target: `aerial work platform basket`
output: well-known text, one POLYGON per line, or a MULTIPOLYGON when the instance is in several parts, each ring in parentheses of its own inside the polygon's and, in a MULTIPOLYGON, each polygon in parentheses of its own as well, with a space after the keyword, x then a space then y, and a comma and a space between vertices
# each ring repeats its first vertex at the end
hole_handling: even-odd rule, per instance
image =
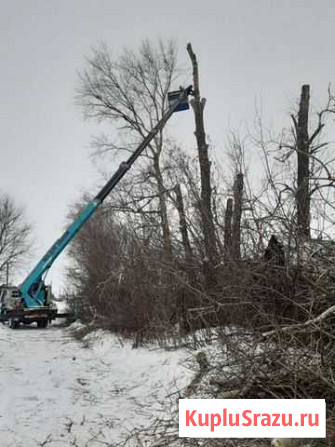
MULTIPOLYGON (((169 107, 171 107, 174 102, 180 98, 181 91, 179 90, 175 91, 173 91, 168 93, 168 99, 169 107)), ((186 96, 178 105, 176 109, 174 110, 175 112, 187 110, 189 109, 189 105, 188 96, 186 96)))

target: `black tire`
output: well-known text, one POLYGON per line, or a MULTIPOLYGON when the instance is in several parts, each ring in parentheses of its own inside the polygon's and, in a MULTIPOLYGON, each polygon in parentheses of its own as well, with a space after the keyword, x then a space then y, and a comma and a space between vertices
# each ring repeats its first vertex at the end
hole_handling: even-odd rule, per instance
POLYGON ((19 321, 16 321, 11 318, 8 321, 9 327, 12 329, 18 329, 19 327, 19 323, 20 325, 19 321))
POLYGON ((37 324, 38 328, 44 329, 47 328, 48 324, 48 320, 39 320, 41 321, 37 321, 37 324))

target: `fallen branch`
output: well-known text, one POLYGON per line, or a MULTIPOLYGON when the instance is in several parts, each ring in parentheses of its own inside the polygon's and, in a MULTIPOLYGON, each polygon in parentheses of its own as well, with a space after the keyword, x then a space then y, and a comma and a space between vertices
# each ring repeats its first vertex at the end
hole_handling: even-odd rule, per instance
POLYGON ((288 326, 282 328, 269 331, 262 334, 263 337, 268 337, 276 334, 279 332, 289 332, 298 330, 306 328, 310 326, 311 325, 319 323, 323 321, 330 316, 332 316, 335 312, 335 305, 329 308, 322 313, 318 316, 303 323, 296 324, 288 326))

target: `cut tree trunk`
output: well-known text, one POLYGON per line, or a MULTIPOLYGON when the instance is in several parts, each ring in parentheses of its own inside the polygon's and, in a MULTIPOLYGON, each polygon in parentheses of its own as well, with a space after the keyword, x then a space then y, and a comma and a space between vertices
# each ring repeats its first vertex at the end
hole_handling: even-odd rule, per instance
POLYGON ((233 206, 233 198, 227 199, 224 226, 224 252, 225 260, 227 261, 231 257, 232 241, 232 228, 233 206))
POLYGON ((215 269, 214 269, 216 257, 216 242, 215 229, 212 210, 211 195, 212 194, 211 185, 210 162, 208 152, 208 146, 206 139, 204 120, 204 115, 205 99, 201 97, 199 87, 199 75, 197 59, 190 43, 186 47, 191 60, 193 71, 193 78, 194 98, 191 102, 194 111, 195 121, 195 135, 197 143, 198 155, 200 168, 201 186, 200 214, 201 216, 205 255, 204 264, 204 272, 206 284, 208 289, 215 284, 215 269))
POLYGON ((242 210, 243 188, 243 173, 238 173, 235 180, 234 187, 234 207, 233 214, 232 237, 232 254, 233 258, 237 260, 240 259, 241 253, 240 254, 241 234, 241 226, 242 210))
POLYGON ((309 85, 304 85, 302 86, 298 118, 298 122, 295 121, 296 133, 297 159, 298 165, 296 198, 297 214, 297 227, 299 239, 305 239, 310 237, 310 208, 309 173, 309 162, 310 152, 308 130, 309 102, 310 96, 310 89, 309 85))

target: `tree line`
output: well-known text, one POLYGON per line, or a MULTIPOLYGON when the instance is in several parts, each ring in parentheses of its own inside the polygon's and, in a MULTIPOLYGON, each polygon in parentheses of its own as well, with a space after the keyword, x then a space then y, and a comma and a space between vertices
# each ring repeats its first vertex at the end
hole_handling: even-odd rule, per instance
MULTIPOLYGON (((183 332, 205 325, 251 322, 265 325, 294 318, 304 318, 304 313, 311 311, 311 290, 302 301, 299 297, 305 286, 303 265, 309 241, 319 241, 330 247, 332 238, 334 181, 331 145, 325 142, 326 128, 335 109, 334 98, 329 88, 325 106, 314 114, 310 112, 310 85, 302 86, 296 110, 290 115, 291 127, 277 131, 266 129, 261 114, 256 110, 253 127, 244 135, 229 130, 227 138, 226 163, 222 166, 216 162, 206 134, 206 100, 200 89, 200 67, 192 45, 188 44, 185 53, 190 70, 186 73, 179 68, 176 45, 171 43, 145 41, 135 50, 126 49, 116 56, 106 45, 92 51, 80 76, 77 99, 86 118, 97 120, 106 131, 93 139, 94 157, 106 175, 117 162, 127 156, 162 116, 167 107, 167 93, 192 73, 194 92, 191 104, 194 117, 195 143, 191 150, 172 135, 169 125, 150 143, 132 171, 124 179, 102 208, 76 239, 70 249, 71 266, 67 274, 82 317, 89 319, 102 319, 115 330, 145 333, 164 331, 178 324, 183 332), (257 159, 250 163, 250 153, 257 159)), ((84 199, 72 208, 71 219, 81 209, 84 199)))

